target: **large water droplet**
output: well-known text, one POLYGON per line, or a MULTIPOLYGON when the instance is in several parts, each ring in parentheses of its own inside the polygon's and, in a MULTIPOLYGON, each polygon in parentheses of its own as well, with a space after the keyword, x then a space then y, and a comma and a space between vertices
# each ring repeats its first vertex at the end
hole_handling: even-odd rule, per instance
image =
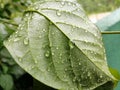
POLYGON ((61 16, 61 12, 59 11, 56 12, 57 16, 61 16))
POLYGON ((28 38, 25 38, 24 40, 24 44, 27 45, 29 42, 28 38))
POLYGON ((50 51, 46 51, 45 54, 46 57, 49 57, 50 55, 50 51))

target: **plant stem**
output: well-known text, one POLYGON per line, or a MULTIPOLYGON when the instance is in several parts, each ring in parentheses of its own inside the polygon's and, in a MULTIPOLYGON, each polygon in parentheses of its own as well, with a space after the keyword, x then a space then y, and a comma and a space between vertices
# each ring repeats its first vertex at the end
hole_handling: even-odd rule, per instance
POLYGON ((0 17, 0 22, 13 25, 14 26, 19 26, 17 24, 13 23, 8 20, 2 19, 0 17))
POLYGON ((102 31, 101 34, 120 34, 120 31, 102 31))

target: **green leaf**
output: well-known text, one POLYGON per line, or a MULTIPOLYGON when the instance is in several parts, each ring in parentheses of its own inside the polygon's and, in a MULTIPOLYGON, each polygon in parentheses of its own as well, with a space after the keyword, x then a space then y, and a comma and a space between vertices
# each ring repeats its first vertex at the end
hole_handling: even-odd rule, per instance
POLYGON ((5 72, 5 75, 8 71, 8 66, 4 64, 1 64, 1 66, 4 74, 5 72))
POLYGON ((75 2, 63 1, 39 1, 29 7, 25 14, 23 18, 24 18, 20 25, 19 26, 18 30, 12 35, 10 37, 7 41, 4 42, 4 44, 15 60, 20 66, 35 78, 41 82, 47 85, 56 89, 67 90, 94 90, 92 89, 99 90, 106 90, 109 88, 108 87, 112 90, 114 85, 114 81, 116 80, 109 71, 106 60, 105 50, 103 46, 101 34, 97 27, 89 21, 82 8, 79 4, 75 2))
POLYGON ((1 74, 0 77, 0 86, 5 90, 12 90, 13 88, 13 80, 11 76, 12 75, 6 74, 1 74))
MULTIPOLYGON (((120 80, 120 74, 116 69, 110 68, 109 69, 111 73, 116 79, 120 80)), ((113 86, 116 87, 118 83, 118 81, 114 81, 115 85, 113 86)))
POLYGON ((110 68, 109 69, 110 71, 113 76, 119 80, 120 80, 120 74, 116 69, 110 68))

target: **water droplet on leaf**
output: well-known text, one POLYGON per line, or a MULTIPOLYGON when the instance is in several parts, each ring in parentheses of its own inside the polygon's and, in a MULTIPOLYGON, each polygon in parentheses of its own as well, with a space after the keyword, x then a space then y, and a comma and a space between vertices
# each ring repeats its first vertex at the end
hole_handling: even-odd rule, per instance
POLYGON ((61 5, 64 6, 65 4, 64 0, 62 3, 61 1, 61 5))
POLYGON ((48 51, 46 51, 45 54, 46 57, 49 57, 50 56, 50 52, 48 51))
POLYGON ((46 29, 42 29, 43 32, 46 32, 46 29))
POLYGON ((40 8, 37 6, 34 8, 37 10, 40 8))
POLYGON ((53 51, 52 54, 53 55, 54 55, 53 51))
POLYGON ((74 83, 76 81, 76 77, 74 77, 73 80, 74 83))
POLYGON ((72 5, 72 3, 70 2, 68 2, 68 5, 72 5))
POLYGON ((21 62, 23 60, 20 58, 17 59, 21 62))
POLYGON ((35 60, 35 64, 39 63, 37 62, 39 61, 35 60))
POLYGON ((28 38, 25 38, 24 40, 24 44, 27 45, 29 42, 28 38))
POLYGON ((37 36, 40 38, 41 40, 41 36, 37 36))
POLYGON ((61 12, 59 11, 56 12, 57 16, 61 16, 61 12))
POLYGON ((101 78, 104 76, 100 75, 100 79, 101 78))
POLYGON ((79 62, 79 65, 81 65, 81 62, 79 62))
POLYGON ((66 71, 69 69, 65 68, 65 72, 66 71))
POLYGON ((69 45, 72 50, 74 48, 74 44, 70 41, 69 40, 69 45))
POLYGON ((56 47, 57 50, 60 48, 56 47))
POLYGON ((30 15, 28 13, 24 16, 28 17, 30 15))

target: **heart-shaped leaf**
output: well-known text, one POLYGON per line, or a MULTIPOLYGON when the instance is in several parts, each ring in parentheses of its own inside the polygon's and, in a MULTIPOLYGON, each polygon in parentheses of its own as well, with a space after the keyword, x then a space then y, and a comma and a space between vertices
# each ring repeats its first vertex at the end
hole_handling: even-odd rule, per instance
POLYGON ((17 63, 30 74, 35 78, 41 82, 47 85, 57 89, 66 90, 94 90, 92 89, 99 90, 108 90, 108 86, 112 90, 114 85, 113 84, 114 80, 116 80, 111 74, 109 71, 106 60, 105 50, 103 46, 101 35, 101 34, 97 27, 89 21, 83 10, 79 4, 75 2, 63 1, 39 1, 28 8, 28 9, 25 13, 25 15, 22 22, 19 26, 18 30, 6 41, 4 43, 6 47, 9 51, 17 63))

